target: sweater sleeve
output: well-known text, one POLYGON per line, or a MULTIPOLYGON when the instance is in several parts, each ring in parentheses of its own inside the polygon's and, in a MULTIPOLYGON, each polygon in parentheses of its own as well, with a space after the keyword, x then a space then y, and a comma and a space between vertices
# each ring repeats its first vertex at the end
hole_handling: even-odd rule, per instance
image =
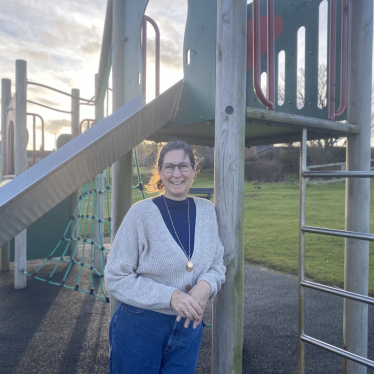
POLYGON ((224 252, 224 247, 221 242, 219 235, 218 226, 215 210, 214 211, 214 218, 213 216, 214 224, 214 242, 215 250, 214 259, 211 268, 207 272, 202 274, 198 277, 197 282, 201 280, 205 280, 210 284, 211 288, 211 293, 209 299, 213 299, 217 293, 221 288, 222 285, 225 281, 225 276, 226 268, 224 264, 223 258, 224 252))
POLYGON ((105 273, 105 280, 108 293, 123 302, 140 308, 151 309, 164 309, 170 308, 171 297, 175 288, 157 282, 145 276, 140 276, 136 273, 138 266, 140 255, 146 243, 142 230, 141 209, 136 209, 134 205, 126 215, 117 233, 108 257, 105 273))

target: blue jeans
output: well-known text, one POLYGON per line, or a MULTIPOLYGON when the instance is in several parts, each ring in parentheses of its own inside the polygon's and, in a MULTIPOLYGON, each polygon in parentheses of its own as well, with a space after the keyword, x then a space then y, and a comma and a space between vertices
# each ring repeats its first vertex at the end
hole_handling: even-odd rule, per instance
POLYGON ((109 374, 191 374, 195 373, 200 347, 202 332, 202 322, 194 330, 191 322, 188 328, 184 328, 185 318, 176 323, 176 316, 168 315, 145 309, 136 308, 120 301, 111 321, 109 332, 110 351, 109 374))

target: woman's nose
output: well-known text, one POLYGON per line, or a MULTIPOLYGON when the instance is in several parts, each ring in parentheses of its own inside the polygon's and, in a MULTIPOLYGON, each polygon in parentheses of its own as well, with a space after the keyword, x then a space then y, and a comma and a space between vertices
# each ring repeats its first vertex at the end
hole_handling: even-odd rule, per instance
POLYGON ((175 166, 173 173, 173 176, 180 176, 181 174, 180 170, 179 170, 178 166, 175 166))

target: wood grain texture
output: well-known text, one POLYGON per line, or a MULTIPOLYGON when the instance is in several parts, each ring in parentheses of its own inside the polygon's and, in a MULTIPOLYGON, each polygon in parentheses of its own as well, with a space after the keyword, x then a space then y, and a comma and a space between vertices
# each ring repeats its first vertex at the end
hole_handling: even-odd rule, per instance
POLYGON ((243 0, 218 0, 217 5, 216 81, 215 132, 215 202, 221 239, 225 248, 226 282, 219 293, 213 301, 213 348, 212 373, 219 374, 242 373, 243 318, 243 209, 245 117, 246 103, 245 91, 246 73, 246 48, 247 26, 246 16, 247 2, 243 0))
POLYGON ((319 130, 323 130, 341 133, 339 136, 343 134, 356 134, 361 132, 361 127, 356 124, 344 123, 303 116, 260 109, 248 107, 246 109, 246 118, 249 120, 253 120, 257 123, 262 123, 271 124, 279 126, 288 126, 300 128, 301 131, 303 128, 319 130))
MULTIPOLYGON (((1 154, 1 177, 0 181, 4 181, 5 169, 5 146, 6 130, 5 126, 6 112, 11 100, 11 79, 2 79, 1 110, 1 137, 2 141, 1 154)), ((10 247, 9 242, 3 245, 0 249, 0 271, 9 271, 10 251, 10 247)))
MULTIPOLYGON (((371 111, 372 58, 373 32, 373 1, 369 0, 349 1, 348 74, 347 120, 361 126, 362 132, 357 135, 349 136, 347 142, 347 170, 354 171, 369 171, 370 167, 371 111)), ((345 298, 344 303, 343 330, 344 349, 367 358, 368 344, 368 305, 351 300, 345 298)), ((347 179, 346 188, 346 212, 345 227, 347 231, 369 232, 370 214, 370 179, 347 179)), ((345 290, 366 295, 368 294, 369 261, 369 243, 363 240, 345 239, 345 290)), ((344 358, 343 366, 345 374, 367 374, 367 368, 344 358)))
MULTIPOLYGON (((79 104, 80 100, 76 98, 80 97, 80 89, 72 89, 71 92, 72 97, 71 100, 71 129, 72 139, 77 137, 80 132, 80 106, 79 104)), ((73 216, 76 208, 78 204, 78 196, 79 192, 77 189, 70 197, 70 216, 73 216)), ((71 237, 78 237, 78 225, 75 225, 73 222, 70 228, 70 233, 71 237)), ((77 241, 71 240, 69 249, 71 258, 72 258, 77 241)))
MULTIPOLYGON (((23 60, 16 60, 16 97, 15 126, 15 173, 17 177, 25 171, 26 171, 27 165, 27 121, 26 117, 27 99, 27 63, 23 60)), ((15 237, 15 256, 14 285, 15 289, 22 289, 26 287, 26 275, 19 271, 23 269, 26 270, 26 254, 27 250, 26 231, 25 229, 15 237)))

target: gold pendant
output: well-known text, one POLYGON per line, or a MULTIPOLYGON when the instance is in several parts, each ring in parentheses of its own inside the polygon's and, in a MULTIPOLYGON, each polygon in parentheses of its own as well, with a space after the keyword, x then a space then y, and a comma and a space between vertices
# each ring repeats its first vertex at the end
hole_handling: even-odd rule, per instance
POLYGON ((187 271, 191 272, 193 269, 193 262, 192 261, 188 261, 186 269, 187 269, 187 271))

